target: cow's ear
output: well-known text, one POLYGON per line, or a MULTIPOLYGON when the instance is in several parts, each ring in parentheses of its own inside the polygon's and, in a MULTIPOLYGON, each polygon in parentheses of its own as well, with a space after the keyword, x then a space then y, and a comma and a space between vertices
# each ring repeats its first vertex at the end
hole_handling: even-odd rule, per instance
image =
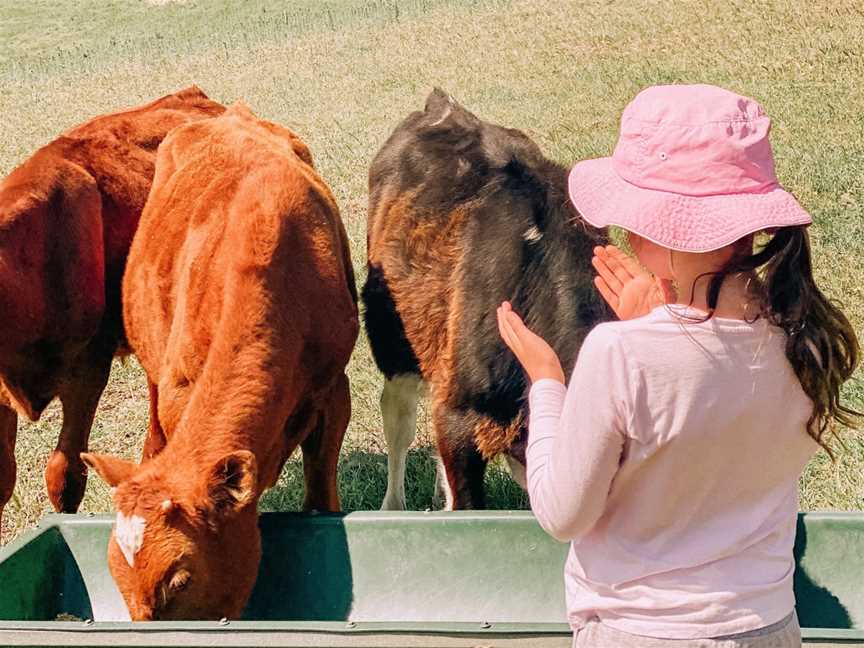
POLYGON ((314 162, 310 151, 307 145, 298 137, 292 133, 291 142, 292 147, 296 155, 307 164, 311 167, 315 168, 314 162))
POLYGON ((451 96, 441 88, 436 86, 428 96, 426 100, 424 111, 431 114, 439 114, 445 111, 450 106, 452 106, 453 100, 451 96))
POLYGON ((207 486, 207 493, 209 508, 220 514, 231 514, 239 511, 254 502, 257 489, 257 464, 254 454, 248 451, 240 450, 226 455, 216 462, 209 472, 207 486))
POLYGON ((80 456, 82 461, 90 468, 96 471, 105 482, 111 487, 115 487, 130 478, 138 468, 137 464, 122 459, 107 455, 87 453, 81 453, 80 456))
POLYGON ((427 127, 443 129, 462 124, 461 120, 456 118, 456 110, 458 107, 452 97, 439 88, 435 88, 432 93, 428 96, 424 111, 426 116, 425 123, 427 127))

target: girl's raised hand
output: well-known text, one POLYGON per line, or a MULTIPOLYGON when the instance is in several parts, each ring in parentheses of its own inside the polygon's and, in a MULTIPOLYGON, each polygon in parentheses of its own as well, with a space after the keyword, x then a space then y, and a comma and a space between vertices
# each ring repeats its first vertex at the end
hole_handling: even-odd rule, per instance
POLYGON ((527 328, 521 318, 513 311, 510 303, 505 300, 497 310, 499 332, 503 340, 515 355, 532 383, 544 378, 550 378, 565 384, 564 373, 556 353, 547 342, 527 328))
POLYGON ((621 320, 632 319, 646 314, 659 305, 674 302, 675 294, 670 280, 657 279, 643 269, 634 258, 627 255, 614 245, 595 247, 592 264, 598 273, 594 280, 595 285, 603 297, 621 320))

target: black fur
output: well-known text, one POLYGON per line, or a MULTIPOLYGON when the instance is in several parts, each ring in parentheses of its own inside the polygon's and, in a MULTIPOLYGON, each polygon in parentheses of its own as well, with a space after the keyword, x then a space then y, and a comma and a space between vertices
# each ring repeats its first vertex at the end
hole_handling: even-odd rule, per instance
POLYGON ((389 379, 402 374, 419 374, 419 362, 406 336, 403 323, 398 313, 383 273, 380 267, 370 265, 362 293, 363 302, 365 306, 364 319, 367 333, 376 363, 380 371, 389 379))
MULTIPOLYGON (((528 326, 548 341, 558 353, 568 377, 585 334, 599 321, 611 318, 611 312, 593 287, 592 247, 606 243, 606 233, 586 225, 568 200, 566 168, 548 160, 524 133, 483 122, 436 87, 427 100, 425 110, 412 113, 397 128, 379 152, 370 168, 370 216, 384 193, 418 192, 412 206, 413 218, 434 219, 443 225, 455 208, 471 203, 469 220, 461 236, 462 272, 458 291, 464 296, 461 318, 456 328, 456 386, 448 403, 447 434, 453 445, 468 452, 475 447, 470 436, 473 422, 484 415, 506 427, 526 405, 527 381, 513 354, 502 344, 494 311, 504 299, 510 300, 528 326)), ((386 375, 416 369, 416 358, 405 336, 397 305, 392 303, 380 268, 372 268, 363 292, 369 336, 376 362, 386 375)), ((466 495, 463 505, 483 505, 482 495, 466 495)), ((466 476, 470 491, 476 491, 476 476, 466 476)))

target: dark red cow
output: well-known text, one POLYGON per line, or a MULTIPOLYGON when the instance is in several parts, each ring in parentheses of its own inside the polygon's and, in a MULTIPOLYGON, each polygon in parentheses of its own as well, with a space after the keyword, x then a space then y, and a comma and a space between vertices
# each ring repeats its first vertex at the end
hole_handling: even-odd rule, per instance
POLYGON ((108 378, 112 357, 124 348, 120 289, 127 254, 152 182, 157 146, 171 129, 185 123, 221 114, 225 109, 194 86, 137 108, 98 117, 71 129, 33 154, 0 184, 0 450, 0 516, 14 489, 16 470, 14 454, 17 414, 36 420, 55 396, 61 399, 64 417, 57 447, 48 460, 46 482, 50 500, 57 511, 74 512, 80 504, 86 484, 86 470, 78 455, 86 449, 95 409, 108 378))

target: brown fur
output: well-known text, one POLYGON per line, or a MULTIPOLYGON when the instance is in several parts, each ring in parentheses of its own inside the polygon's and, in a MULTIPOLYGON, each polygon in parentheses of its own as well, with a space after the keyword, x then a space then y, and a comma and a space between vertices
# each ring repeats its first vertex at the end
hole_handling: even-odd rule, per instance
POLYGON ((461 253, 459 245, 465 214, 453 213, 446 221, 446 227, 441 228, 439 222, 426 220, 413 208, 414 196, 409 192, 381 206, 382 213, 368 220, 376 224, 376 231, 370 233, 368 239, 368 257, 370 265, 378 265, 386 261, 390 284, 410 341, 420 364, 422 375, 431 377, 433 394, 438 393, 445 398, 452 343, 448 334, 450 320, 454 317, 457 293, 453 273, 457 272, 461 253))
MULTIPOLYGON (((388 283, 405 329, 405 333, 417 357, 422 374, 428 381, 433 416, 432 420, 438 453, 446 467, 451 467, 464 450, 451 446, 451 440, 443 431, 447 428, 446 413, 454 405, 456 342, 456 324, 460 321, 462 293, 454 288, 460 284, 462 252, 462 233, 471 205, 467 205, 464 212, 454 212, 444 219, 445 227, 441 227, 441 220, 426 220, 415 208, 413 194, 409 192, 381 205, 382 212, 369 219, 376 224, 368 239, 368 257, 370 265, 386 265, 388 283)), ((499 454, 508 451, 522 429, 521 416, 505 427, 486 417, 471 412, 474 441, 484 460, 490 460, 499 454)), ((451 492, 458 493, 464 491, 464 486, 454 481, 460 479, 459 470, 446 470, 451 492)))
MULTIPOLYGON (((455 322, 460 321, 460 299, 464 297, 455 287, 459 285, 462 257, 461 242, 466 213, 453 213, 443 221, 448 225, 442 229, 438 220, 427 220, 413 208, 414 196, 409 192, 381 205, 382 212, 369 220, 377 225, 375 231, 369 234, 369 265, 386 265, 388 282, 405 328, 406 335, 418 359, 422 374, 429 382, 433 412, 453 405, 452 392, 454 386, 455 346, 455 322)), ((474 428, 474 438, 484 458, 488 460, 508 449, 520 432, 522 420, 518 418, 507 426, 502 426, 487 418, 477 416, 474 428)), ((446 464, 446 458, 451 452, 443 435, 436 433, 439 450, 446 464)), ((444 422, 435 425, 443 429, 444 422)))
POLYGON ((15 484, 14 446, 16 413, 36 421, 53 397, 59 397, 63 406, 63 424, 57 447, 47 463, 46 480, 49 496, 56 511, 77 511, 86 483, 86 472, 78 454, 86 449, 94 412, 109 373, 111 358, 123 344, 120 286, 128 250, 152 182, 157 147, 169 130, 181 124, 220 114, 225 109, 194 86, 140 107, 99 117, 71 129, 33 154, 0 184, 0 310, 3 320, 0 335, 0 515, 15 484))
POLYGON ((260 554, 256 507, 262 491, 275 483, 286 459, 302 443, 307 490, 305 509, 339 510, 335 465, 350 413, 348 383, 344 371, 358 334, 357 300, 347 238, 332 194, 312 166, 308 148, 288 129, 259 120, 240 104, 221 117, 180 128, 169 135, 159 149, 155 181, 130 253, 123 290, 129 341, 147 373, 153 397, 147 460, 137 469, 112 458, 87 455, 84 459, 116 488, 115 502, 118 512, 147 520, 142 546, 130 568, 112 536, 108 563, 134 619, 239 617, 255 581, 260 554))

